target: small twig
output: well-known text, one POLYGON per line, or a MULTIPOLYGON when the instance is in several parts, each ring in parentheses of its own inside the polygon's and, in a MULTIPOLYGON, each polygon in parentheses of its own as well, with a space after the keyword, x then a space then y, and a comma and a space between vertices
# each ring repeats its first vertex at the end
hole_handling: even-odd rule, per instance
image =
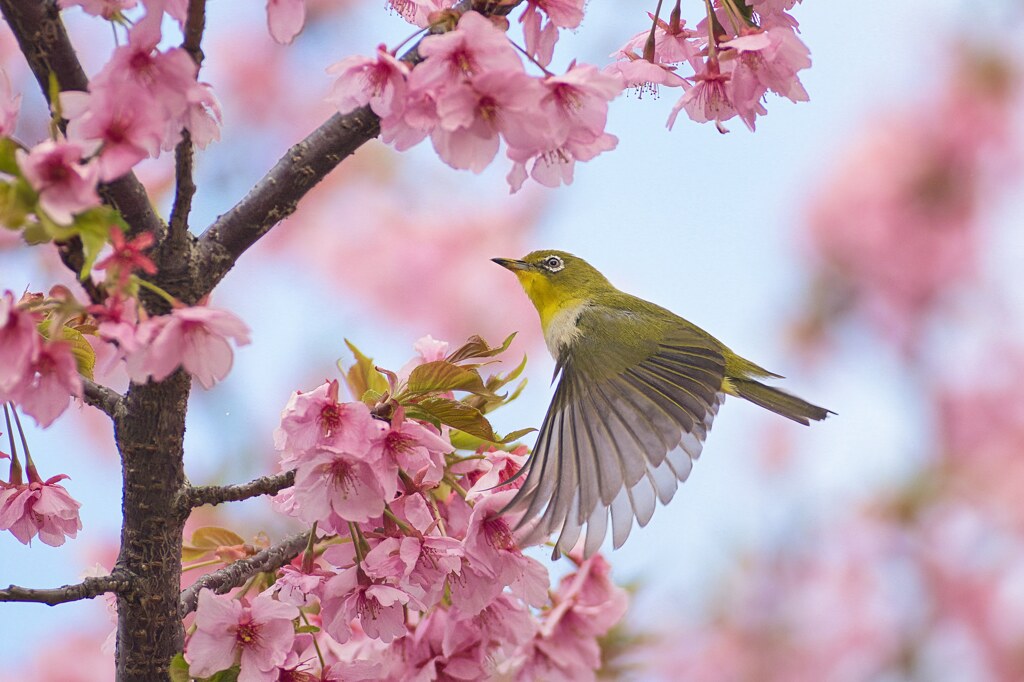
POLYGON ((183 491, 180 504, 182 512, 188 513, 192 508, 208 504, 214 505, 226 502, 239 501, 262 495, 275 495, 283 489, 294 485, 295 471, 289 471, 278 475, 262 477, 243 484, 219 486, 190 486, 183 491))
POLYGON ((188 232, 188 220, 196 187, 193 177, 194 157, 194 150, 190 133, 186 130, 182 130, 182 136, 175 148, 175 171, 176 185, 175 196, 169 223, 168 244, 172 250, 176 250, 174 246, 185 242, 185 237, 188 232))
POLYGON ((114 390, 83 377, 82 381, 84 392, 83 398, 84 402, 100 410, 112 418, 115 418, 118 412, 123 409, 123 396, 114 390))
POLYGON ((74 601, 93 598, 108 593, 120 593, 126 591, 129 586, 129 577, 116 571, 110 575, 85 578, 82 582, 51 589, 38 589, 28 588, 12 585, 5 589, 0 589, 0 602, 32 602, 45 604, 51 606, 74 601))
MULTIPOLYGON (((175 148, 175 161, 176 191, 169 226, 169 240, 172 246, 183 243, 188 229, 188 220, 196 188, 193 177, 194 161, 194 148, 188 130, 182 130, 182 138, 175 148)), ((191 56, 197 67, 201 67, 204 57, 201 46, 205 25, 205 14, 206 0, 189 0, 182 48, 191 56)))
POLYGON ((219 594, 223 594, 241 585, 252 576, 258 573, 274 571, 288 563, 307 546, 309 530, 287 538, 278 544, 264 550, 251 557, 239 560, 219 570, 202 577, 195 583, 181 592, 180 601, 180 615, 183 617, 195 610, 201 589, 208 588, 219 594))

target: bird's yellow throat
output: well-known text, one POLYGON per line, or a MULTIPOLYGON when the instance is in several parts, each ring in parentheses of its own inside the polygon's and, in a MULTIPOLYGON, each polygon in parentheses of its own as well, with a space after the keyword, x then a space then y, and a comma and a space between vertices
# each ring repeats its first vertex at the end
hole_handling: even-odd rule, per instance
POLYGON ((578 307, 583 301, 578 297, 571 294, 552 284, 551 279, 540 272, 531 270, 516 270, 514 272, 539 314, 543 331, 547 333, 550 324, 557 314, 565 309, 578 307))

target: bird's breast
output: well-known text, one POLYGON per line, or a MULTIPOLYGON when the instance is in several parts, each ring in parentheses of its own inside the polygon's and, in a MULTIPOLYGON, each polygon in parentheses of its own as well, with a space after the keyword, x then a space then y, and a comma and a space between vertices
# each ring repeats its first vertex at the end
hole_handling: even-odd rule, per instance
POLYGON ((546 344, 553 358, 558 359, 562 349, 568 347, 579 338, 581 331, 578 325, 579 318, 590 304, 586 302, 579 303, 561 307, 547 316, 547 320, 542 320, 546 344))

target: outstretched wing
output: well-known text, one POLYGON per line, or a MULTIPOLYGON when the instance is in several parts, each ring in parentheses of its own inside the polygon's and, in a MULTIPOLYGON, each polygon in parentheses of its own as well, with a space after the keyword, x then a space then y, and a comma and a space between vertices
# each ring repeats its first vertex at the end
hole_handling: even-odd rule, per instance
POLYGON ((681 326, 666 332, 660 342, 609 349, 606 337, 589 349, 585 332, 570 358, 561 364, 561 378, 526 466, 526 481, 506 509, 526 509, 519 526, 538 520, 528 539, 537 542, 559 531, 554 554, 572 549, 586 526, 585 556, 590 556, 600 547, 607 532, 610 514, 614 547, 622 546, 629 534, 634 516, 641 527, 648 524, 658 499, 665 505, 673 496, 679 483, 687 478, 721 402, 725 363, 720 348, 708 336, 681 326))

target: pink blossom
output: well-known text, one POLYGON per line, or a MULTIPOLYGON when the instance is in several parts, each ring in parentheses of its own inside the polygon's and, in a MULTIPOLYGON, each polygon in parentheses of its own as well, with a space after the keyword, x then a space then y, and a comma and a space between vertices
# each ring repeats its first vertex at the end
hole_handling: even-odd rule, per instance
MULTIPOLYGON (((490 490, 508 481, 520 471, 528 456, 528 449, 523 445, 510 452, 492 448, 483 453, 484 460, 471 460, 478 465, 477 473, 466 472, 473 483, 472 487, 468 490, 467 499, 474 500, 481 496, 486 497, 490 490)), ((501 491, 516 490, 525 482, 525 476, 521 476, 506 486, 502 486, 501 491)))
POLYGON ((673 108, 668 121, 668 128, 672 127, 680 110, 684 110, 692 120, 702 123, 714 121, 719 132, 728 132, 720 123, 737 115, 737 113, 730 96, 727 85, 730 75, 721 73, 717 63, 709 61, 704 71, 695 76, 696 84, 687 90, 673 108))
POLYGON ((417 626, 414 634, 402 641, 405 645, 404 656, 409 669, 405 675, 406 679, 425 680, 476 680, 495 679, 493 663, 490 659, 493 647, 488 647, 475 623, 468 618, 459 619, 454 610, 437 609, 430 612, 417 626))
POLYGON ((433 94, 426 89, 408 90, 402 109, 381 120, 381 138, 384 143, 393 145, 397 151, 404 151, 417 144, 427 137, 437 124, 436 100, 433 94))
POLYGON ((324 589, 324 597, 321 603, 324 628, 337 642, 345 643, 351 635, 351 621, 356 620, 367 636, 388 643, 407 633, 404 607, 410 600, 410 595, 403 590, 369 579, 357 565, 343 571, 328 581, 324 589))
POLYGON ((304 25, 306 12, 305 0, 268 0, 266 5, 268 27, 271 35, 275 41, 281 44, 290 44, 301 31, 304 25))
POLYGON ((608 110, 608 103, 622 92, 624 82, 620 75, 600 72, 592 65, 577 65, 574 61, 564 75, 547 77, 542 83, 547 91, 541 102, 556 126, 554 134, 557 140, 566 140, 576 131, 589 133, 592 138, 604 134, 608 110))
POLYGON ((4 360, 0 365, 0 402, 10 399, 11 391, 22 382, 40 351, 41 338, 36 328, 38 318, 36 314, 20 309, 14 300, 12 292, 7 290, 0 297, 0 355, 4 360))
POLYGON ((455 30, 438 35, 428 35, 420 42, 419 53, 426 60, 414 68, 411 77, 414 88, 437 87, 447 87, 458 83, 460 79, 476 75, 494 72, 523 72, 523 65, 504 33, 485 17, 473 10, 462 15, 455 30))
POLYGON ((630 53, 625 61, 620 61, 610 64, 604 69, 605 73, 621 76, 626 86, 634 89, 640 98, 647 94, 657 97, 659 92, 659 84, 668 87, 689 87, 687 81, 674 72, 674 68, 666 64, 660 63, 653 63, 630 53))
POLYGON ((132 99, 133 88, 121 88, 111 87, 92 94, 67 90, 61 94, 61 104, 64 115, 69 119, 68 136, 74 140, 93 141, 100 146, 99 164, 102 181, 111 181, 125 174, 143 158, 158 156, 164 131, 164 121, 152 107, 140 106, 132 99))
POLYGON ((529 0, 529 5, 539 7, 550 19, 555 25, 561 28, 575 29, 579 27, 583 19, 585 0, 529 0))
POLYGON ((10 136, 14 133, 20 108, 21 100, 21 94, 13 94, 8 76, 4 70, 0 68, 0 137, 10 136))
POLYGON ((206 587, 199 594, 195 621, 196 629, 187 642, 185 654, 191 676, 208 677, 219 671, 229 669, 239 657, 241 669, 239 682, 274 681, 278 680, 278 667, 284 663, 295 637, 293 621, 300 614, 295 606, 278 602, 266 593, 257 596, 249 605, 228 595, 216 595, 206 587))
POLYGON ((429 24, 430 17, 436 12, 453 6, 455 0, 388 0, 388 5, 407 21, 425 29, 429 24))
POLYGON ((409 67, 398 60, 381 45, 377 50, 376 59, 358 56, 349 57, 328 67, 327 72, 337 77, 328 99, 342 115, 368 103, 375 113, 382 118, 403 115, 408 87, 406 81, 409 74, 409 67))
POLYGON ((95 162, 81 163, 84 152, 83 148, 75 142, 46 140, 33 148, 27 153, 20 149, 15 152, 18 164, 29 183, 39 194, 40 207, 59 224, 71 224, 74 214, 98 205, 100 200, 95 188, 100 178, 99 168, 95 162))
POLYGON ((439 125, 431 134, 433 144, 440 157, 454 168, 469 169, 479 174, 491 161, 498 151, 500 132, 510 146, 530 150, 544 149, 554 141, 552 130, 540 111, 544 90, 538 81, 519 71, 490 71, 472 79, 468 84, 447 89, 437 101, 439 125))
POLYGON ((383 514, 386 498, 375 468, 376 463, 365 459, 363 453, 347 453, 325 448, 310 452, 299 461, 296 471, 293 499, 297 516, 308 523, 317 521, 324 530, 337 533, 345 533, 348 529, 348 522, 364 522, 383 514))
POLYGON ((40 345, 38 352, 20 383, 14 390, 14 398, 26 413, 34 417, 41 427, 46 428, 66 410, 72 396, 82 399, 83 387, 75 359, 71 351, 71 345, 64 341, 49 341, 40 345))
POLYGON ((370 457, 380 462, 376 469, 387 500, 393 498, 397 490, 399 469, 406 471, 419 486, 435 487, 444 474, 445 461, 444 456, 454 449, 449 441, 426 426, 410 420, 405 420, 402 412, 398 411, 390 426, 383 422, 376 422, 376 432, 370 439, 370 457))
POLYGON ((413 346, 418 355, 413 358, 402 367, 397 373, 400 383, 407 381, 409 375, 414 368, 424 363, 433 362, 445 359, 450 346, 449 342, 435 339, 430 335, 426 335, 418 340, 413 346))
POLYGON ((93 16, 98 16, 109 21, 121 15, 125 10, 133 8, 137 5, 137 0, 59 0, 58 3, 61 9, 66 9, 76 6, 81 6, 84 12, 93 16))
POLYGON ((410 595, 420 609, 424 610, 437 604, 443 595, 447 577, 461 570, 463 553, 461 543, 455 538, 433 535, 422 536, 390 537, 383 540, 368 553, 363 564, 363 569, 369 577, 381 580, 389 579, 410 595))
POLYGON ((219 141, 222 116, 220 104, 211 87, 208 83, 196 83, 186 91, 187 104, 184 116, 179 123, 171 122, 168 127, 165 137, 169 139, 177 140, 180 127, 189 130, 191 141, 200 149, 204 149, 212 142, 219 141))
POLYGON ((155 265, 150 258, 143 253, 153 245, 155 239, 151 232, 141 232, 130 240, 126 240, 122 231, 116 226, 112 226, 110 232, 110 238, 112 249, 112 253, 94 265, 94 269, 99 270, 109 269, 111 274, 117 279, 117 283, 122 289, 127 286, 129 280, 136 269, 150 275, 156 274, 157 270, 155 265))
POLYGON ((574 131, 562 145, 557 148, 536 152, 509 147, 507 154, 514 163, 507 177, 512 194, 520 190, 527 177, 531 177, 543 186, 554 188, 564 184, 569 184, 573 181, 575 161, 588 161, 604 151, 610 151, 617 146, 618 138, 606 133, 595 137, 584 131, 574 131))
POLYGON ((62 546, 66 537, 75 538, 82 526, 78 513, 80 506, 58 482, 69 477, 62 474, 50 478, 45 481, 30 480, 29 484, 4 486, 0 482, 0 530, 9 530, 21 543, 28 544, 37 532, 41 541, 50 546, 62 546))
POLYGON ((722 43, 721 47, 735 49, 740 55, 739 63, 734 67, 734 74, 741 70, 748 70, 755 79, 768 89, 794 102, 808 101, 809 96, 797 76, 797 71, 811 67, 810 53, 805 44, 799 39, 794 31, 783 28, 772 28, 765 31, 747 34, 722 43))
MULTIPOLYGON (((659 64, 676 64, 687 63, 696 71, 700 69, 703 62, 701 54, 703 46, 707 41, 707 35, 685 27, 685 21, 681 21, 676 29, 669 23, 659 18, 655 31, 655 46, 653 58, 659 64)), ((642 54, 650 35, 649 29, 635 35, 612 56, 629 59, 631 55, 642 54)))
POLYGON ((233 354, 227 339, 232 337, 237 345, 249 344, 248 328, 238 317, 227 311, 201 306, 173 309, 170 314, 151 318, 139 325, 138 334, 140 350, 128 356, 128 371, 133 381, 142 382, 150 377, 157 382, 164 379, 180 366, 194 376, 207 390, 229 373, 233 360, 233 354))
POLYGON ((320 445, 340 451, 364 452, 377 428, 367 406, 359 401, 344 403, 338 402, 339 382, 333 379, 308 392, 294 392, 282 412, 280 427, 274 432, 275 448, 290 454, 290 460, 320 445))
MULTIPOLYGON (((323 569, 318 565, 313 565, 308 572, 293 564, 282 567, 277 576, 272 589, 280 601, 298 607, 308 606, 321 598, 324 584, 334 574, 323 569)), ((295 560, 301 564, 303 554, 295 560)))
POLYGON ((538 5, 531 2, 520 16, 519 20, 523 27, 524 40, 527 53, 535 59, 537 63, 544 67, 548 66, 553 56, 553 51, 559 35, 557 26, 550 19, 542 24, 544 17, 538 5))
POLYGON ((518 538, 512 529, 515 521, 507 515, 498 515, 515 491, 503 491, 477 500, 470 518, 464 541, 465 553, 473 568, 490 574, 500 587, 509 586, 514 594, 533 606, 541 606, 547 602, 548 573, 545 567, 534 559, 524 556, 518 545, 518 538))

